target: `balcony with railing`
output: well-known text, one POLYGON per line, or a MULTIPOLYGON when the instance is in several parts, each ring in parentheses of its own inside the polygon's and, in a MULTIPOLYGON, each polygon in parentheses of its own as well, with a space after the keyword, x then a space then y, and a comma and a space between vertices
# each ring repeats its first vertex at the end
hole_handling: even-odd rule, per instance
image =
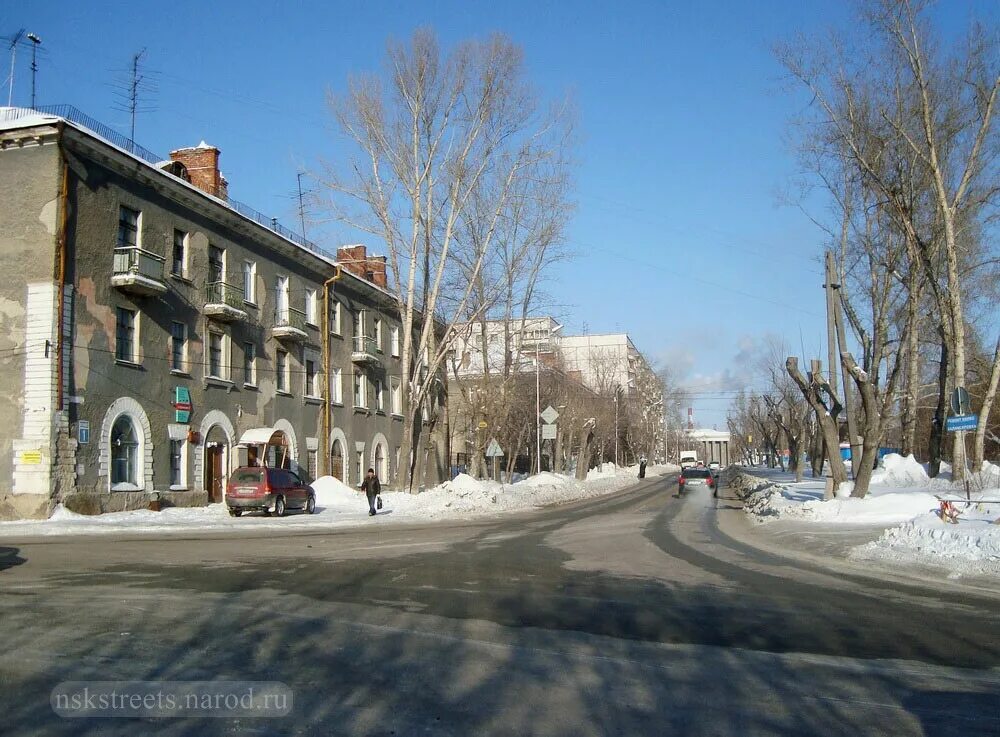
POLYGON ((205 314, 218 320, 227 322, 238 321, 245 321, 248 315, 244 309, 244 292, 242 286, 231 284, 221 281, 213 281, 206 284, 206 301, 204 307, 205 314))
POLYGON ((373 337, 360 335, 353 338, 352 362, 363 364, 372 364, 376 365, 380 364, 379 352, 377 342, 373 337))
POLYGON ((121 246, 114 249, 113 268, 111 282, 112 286, 126 292, 141 296, 161 294, 168 290, 164 275, 165 258, 136 246, 121 246))
POLYGON ((272 336, 278 339, 300 342, 306 340, 308 336, 306 329, 306 312, 289 307, 280 306, 276 309, 274 325, 271 330, 272 336))

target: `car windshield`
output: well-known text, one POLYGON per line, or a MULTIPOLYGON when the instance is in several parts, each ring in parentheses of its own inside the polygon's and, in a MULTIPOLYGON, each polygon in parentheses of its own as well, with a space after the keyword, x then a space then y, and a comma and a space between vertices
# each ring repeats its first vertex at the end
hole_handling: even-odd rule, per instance
POLYGON ((242 469, 234 473, 233 482, 239 484, 254 484, 262 482, 262 469, 242 469))

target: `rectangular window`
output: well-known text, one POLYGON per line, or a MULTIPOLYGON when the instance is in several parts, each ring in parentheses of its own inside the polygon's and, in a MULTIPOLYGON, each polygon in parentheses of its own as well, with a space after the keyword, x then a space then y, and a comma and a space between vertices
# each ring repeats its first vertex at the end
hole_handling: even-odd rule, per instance
POLYGON ((286 351, 280 350, 276 350, 276 383, 277 391, 288 392, 288 355, 286 351))
POLYGON ((305 308, 306 322, 312 325, 316 325, 318 320, 317 299, 316 289, 307 289, 305 293, 305 308))
POLYGON ((209 347, 208 375, 215 378, 225 378, 224 371, 224 334, 219 332, 209 331, 209 347))
POLYGON ((316 368, 315 362, 311 359, 305 359, 305 392, 306 396, 314 397, 319 396, 316 368))
POLYGON ((225 253, 223 249, 213 245, 209 245, 208 250, 208 282, 225 282, 225 253))
POLYGON ((134 247, 139 245, 139 229, 140 213, 123 205, 119 209, 119 218, 117 247, 134 247))
POLYGON ((330 390, 331 401, 336 403, 343 404, 342 388, 342 370, 339 368, 332 369, 331 384, 331 392, 330 390))
POLYGON ((374 336, 377 350, 382 351, 383 344, 382 341, 382 322, 381 318, 375 318, 374 323, 374 336))
POLYGON ((384 385, 381 379, 375 378, 375 391, 376 407, 377 411, 381 412, 385 410, 384 401, 384 385))
POLYGON ((185 440, 171 440, 170 441, 170 487, 182 487, 185 485, 184 472, 184 452, 185 440))
POLYGON ((247 341, 244 345, 244 359, 243 363, 244 373, 244 384, 248 386, 256 386, 257 379, 256 372, 256 344, 247 341))
POLYGON ((355 313, 355 319, 354 332, 355 336, 361 336, 365 335, 365 310, 357 310, 355 313))
POLYGON ((173 236, 173 246, 171 268, 171 273, 176 276, 186 277, 187 271, 187 252, 188 234, 180 230, 175 229, 173 236))
POLYGON ((331 307, 330 326, 331 332, 338 335, 342 334, 341 317, 341 305, 339 301, 333 301, 331 307))
POLYGON ((315 479, 317 472, 317 464, 318 452, 315 450, 307 450, 307 472, 310 479, 315 479))
POLYGON ((184 372, 186 369, 186 327, 183 323, 177 322, 173 322, 171 328, 171 370, 184 372))
POLYGON ((120 307, 117 309, 116 332, 116 349, 115 356, 117 360, 136 363, 135 340, 135 328, 136 312, 120 307))
POLYGON ((287 323, 289 319, 289 282, 288 277, 278 276, 276 279, 276 322, 279 324, 287 323))
POLYGON ((354 407, 365 407, 365 377, 359 370, 355 370, 354 375, 354 385, 353 389, 354 393, 354 407))
POLYGON ((393 414, 402 415, 402 407, 401 384, 399 377, 390 377, 390 392, 391 410, 393 414))
POLYGON ((391 355, 394 357, 400 357, 400 332, 399 327, 393 326, 390 331, 391 355))
POLYGON ((361 479, 365 478, 366 469, 365 468, 365 463, 364 450, 356 450, 356 470, 357 474, 356 478, 361 479))
POLYGON ((256 263, 251 261, 244 261, 243 273, 244 281, 244 300, 249 303, 256 304, 256 263))

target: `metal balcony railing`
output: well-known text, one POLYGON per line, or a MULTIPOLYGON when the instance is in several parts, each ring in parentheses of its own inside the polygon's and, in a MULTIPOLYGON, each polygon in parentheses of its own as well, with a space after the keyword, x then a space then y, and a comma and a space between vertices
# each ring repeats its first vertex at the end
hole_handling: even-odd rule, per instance
POLYGON ((164 278, 164 268, 165 258, 136 246, 126 246, 114 248, 113 272, 114 276, 127 275, 133 275, 140 276, 153 281, 162 282, 164 278))
POLYGON ((378 351, 377 341, 373 337, 367 336, 354 336, 353 341, 353 353, 358 354, 369 355, 375 357, 378 351))
POLYGON ((275 311, 275 317, 274 328, 292 328, 305 333, 306 331, 306 316, 304 311, 289 307, 278 307, 275 311))
POLYGON ((206 304, 221 304, 239 310, 243 310, 244 295, 243 286, 231 284, 221 281, 216 281, 207 283, 206 294, 206 304))

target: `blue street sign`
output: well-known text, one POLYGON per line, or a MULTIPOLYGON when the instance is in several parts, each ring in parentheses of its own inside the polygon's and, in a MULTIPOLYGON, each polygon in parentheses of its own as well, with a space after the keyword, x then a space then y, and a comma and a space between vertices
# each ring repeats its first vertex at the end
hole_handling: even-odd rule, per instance
POLYGON ((946 419, 946 431, 963 431, 976 430, 978 423, 978 415, 972 414, 952 416, 946 419))

